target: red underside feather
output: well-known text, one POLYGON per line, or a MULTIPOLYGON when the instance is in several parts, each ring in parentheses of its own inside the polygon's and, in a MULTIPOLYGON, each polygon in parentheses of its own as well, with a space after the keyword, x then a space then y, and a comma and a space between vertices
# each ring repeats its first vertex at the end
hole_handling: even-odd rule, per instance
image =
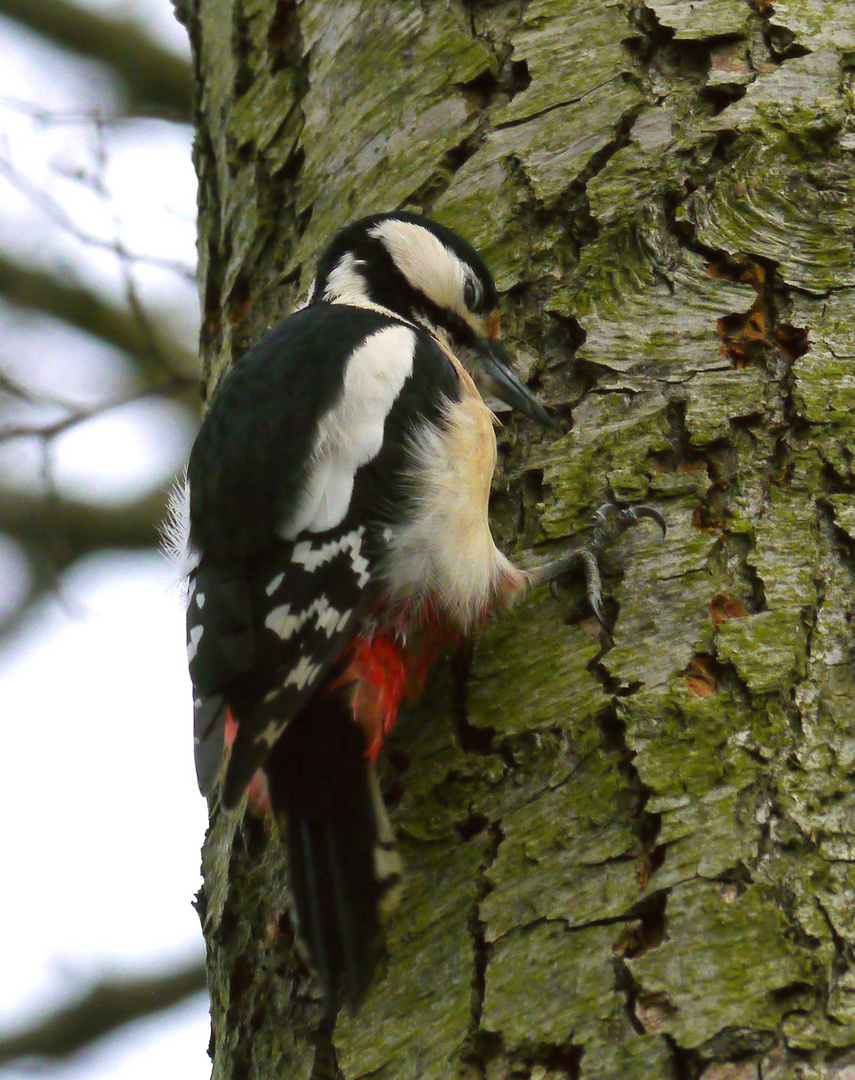
MULTIPOLYGON (((365 731, 368 758, 374 763, 386 737, 394 726, 402 702, 415 698, 421 691, 428 673, 444 649, 460 639, 460 632, 428 608, 416 624, 408 622, 405 633, 397 627, 377 629, 368 634, 356 634, 343 653, 344 666, 336 677, 322 685, 315 693, 324 696, 344 690, 350 694, 354 718, 365 731)), ((255 812, 263 816, 269 809, 266 782, 260 770, 252 780, 249 790, 250 804, 255 812)), ((225 730, 226 759, 236 737, 239 725, 227 707, 225 730)))
POLYGON ((349 661, 345 670, 333 686, 351 684, 354 715, 365 731, 370 759, 375 762, 384 740, 394 726, 401 703, 416 697, 422 690, 426 676, 446 646, 459 639, 459 633, 430 615, 404 636, 395 629, 380 630, 368 635, 357 635, 348 647, 349 661))

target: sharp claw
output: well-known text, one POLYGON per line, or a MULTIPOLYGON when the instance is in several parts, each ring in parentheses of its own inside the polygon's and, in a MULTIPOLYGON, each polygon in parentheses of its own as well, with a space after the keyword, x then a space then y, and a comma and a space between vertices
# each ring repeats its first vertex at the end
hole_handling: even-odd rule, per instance
POLYGON ((661 529, 663 538, 667 535, 667 524, 663 515, 655 508, 645 504, 629 508, 634 520, 646 518, 655 522, 661 529))
POLYGON ((663 515, 655 508, 646 504, 624 507, 620 507, 613 503, 605 503, 593 514, 593 521, 603 522, 603 534, 600 544, 582 551, 581 556, 585 570, 588 601, 603 630, 611 636, 611 631, 605 620, 600 603, 601 597, 601 583, 598 558, 609 541, 622 533, 630 526, 645 518, 654 521, 662 531, 663 539, 666 534, 667 526, 663 515))
POLYGON ((608 546, 629 527, 646 518, 658 525, 664 538, 667 532, 667 526, 664 516, 654 507, 644 504, 626 507, 621 507, 614 503, 605 503, 596 510, 591 519, 592 535, 585 546, 542 567, 540 571, 540 581, 547 581, 552 599, 558 599, 558 583, 581 564, 585 579, 587 598, 592 611, 604 631, 611 636, 601 604, 602 593, 598 560, 608 546))
POLYGON ((604 614, 598 600, 594 600, 589 594, 588 598, 591 608, 601 628, 609 635, 611 632, 605 620, 604 614))
POLYGON ((601 606, 602 586, 599 567, 596 555, 588 549, 583 549, 579 552, 584 571, 586 586, 586 593, 590 606, 602 628, 607 631, 605 619, 601 606))
POLYGON ((608 522, 609 513, 617 515, 622 512, 622 508, 611 502, 608 502, 601 505, 593 514, 591 518, 591 524, 598 520, 604 523, 608 522))

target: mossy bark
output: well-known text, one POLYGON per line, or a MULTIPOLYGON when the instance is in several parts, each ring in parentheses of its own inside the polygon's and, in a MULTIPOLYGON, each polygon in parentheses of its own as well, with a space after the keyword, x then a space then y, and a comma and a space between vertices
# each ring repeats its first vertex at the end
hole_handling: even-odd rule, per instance
POLYGON ((488 259, 504 292, 505 327, 521 367, 562 421, 558 437, 511 418, 503 429, 493 508, 496 536, 523 564, 547 557, 607 498, 653 501, 670 522, 665 542, 644 526, 624 537, 607 568, 615 635, 608 641, 574 597, 535 596, 440 670, 423 702, 400 722, 383 769, 407 868, 408 892, 390 928, 388 958, 362 1011, 339 1021, 332 1054, 311 982, 293 951, 283 854, 256 820, 212 813, 200 907, 208 944, 216 1079, 340 1077, 634 1080, 775 1080, 855 1076, 855 753, 851 615, 855 593, 855 342, 855 116, 851 89, 855 36, 849 3, 811 0, 541 0, 487 4, 312 0, 197 0, 182 7, 194 43, 197 78, 203 344, 209 390, 242 349, 289 309, 307 283, 314 256, 335 228, 366 212, 403 207, 424 210, 470 237, 488 259))

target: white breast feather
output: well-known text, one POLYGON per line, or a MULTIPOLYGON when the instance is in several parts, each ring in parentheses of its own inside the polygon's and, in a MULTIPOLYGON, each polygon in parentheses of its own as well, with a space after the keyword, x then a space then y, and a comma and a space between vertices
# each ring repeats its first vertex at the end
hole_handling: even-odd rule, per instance
POLYGON ((277 531, 283 539, 293 539, 302 531, 319 532, 334 527, 342 521, 348 510, 356 471, 376 456, 382 447, 386 417, 412 370, 416 343, 415 333, 407 326, 391 326, 378 331, 367 338, 353 353, 346 368, 342 394, 337 404, 321 419, 316 437, 311 474, 296 511, 277 531))
POLYGON ((160 525, 161 547, 166 557, 176 568, 178 580, 183 581, 199 563, 199 554, 190 546, 190 496, 186 467, 172 485, 168 497, 166 516, 160 525))
POLYGON ((464 629, 470 629, 491 606, 503 578, 512 579, 521 575, 494 544, 488 521, 489 490, 496 459, 496 446, 491 414, 473 388, 458 402, 449 403, 443 426, 424 423, 411 439, 408 484, 413 506, 408 521, 393 531, 383 571, 392 602, 405 605, 429 598, 464 629))

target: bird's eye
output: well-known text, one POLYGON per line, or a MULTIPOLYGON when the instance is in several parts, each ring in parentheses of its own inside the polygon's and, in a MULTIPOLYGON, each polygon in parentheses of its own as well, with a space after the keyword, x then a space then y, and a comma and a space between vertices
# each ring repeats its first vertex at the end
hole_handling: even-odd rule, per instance
POLYGON ((469 311, 476 312, 480 304, 483 296, 482 290, 479 282, 475 279, 471 278, 467 278, 464 285, 463 294, 464 302, 469 311))

